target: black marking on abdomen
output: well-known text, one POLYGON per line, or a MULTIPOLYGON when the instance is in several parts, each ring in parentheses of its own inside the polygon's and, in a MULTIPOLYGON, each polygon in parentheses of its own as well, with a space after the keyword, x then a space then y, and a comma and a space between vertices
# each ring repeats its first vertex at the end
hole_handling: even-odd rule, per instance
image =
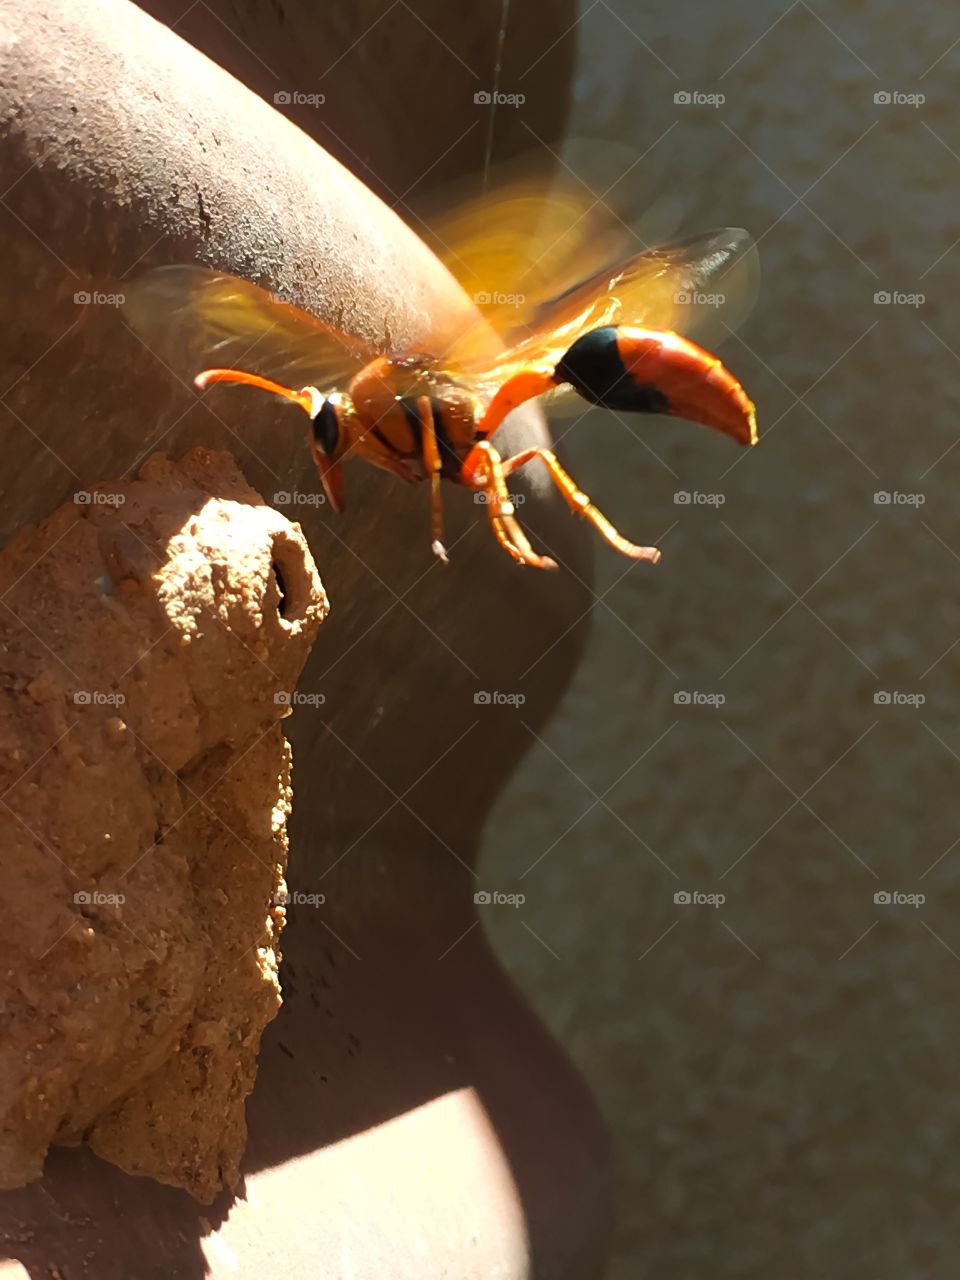
POLYGON ((637 382, 624 366, 619 352, 616 327, 607 326, 589 332, 578 339, 569 349, 556 366, 555 377, 558 382, 569 383, 588 402, 613 410, 628 412, 670 414, 668 397, 653 384, 637 382))

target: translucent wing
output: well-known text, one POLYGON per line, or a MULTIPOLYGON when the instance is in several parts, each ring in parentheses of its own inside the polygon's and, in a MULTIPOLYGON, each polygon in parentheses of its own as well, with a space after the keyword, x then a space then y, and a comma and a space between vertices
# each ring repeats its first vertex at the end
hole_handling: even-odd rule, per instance
POLYGON ((416 229, 477 305, 486 320, 496 328, 509 327, 544 298, 585 278, 622 250, 624 232, 601 213, 585 189, 575 190, 568 184, 548 184, 536 178, 518 178, 489 195, 466 203, 435 222, 416 229))
POLYGON ((341 384, 376 353, 368 344, 343 334, 249 282, 230 275, 194 266, 168 266, 152 270, 125 286, 124 316, 149 348, 174 369, 190 377, 208 366, 245 368, 294 386, 310 384, 325 389, 341 384))
POLYGON ((759 286, 759 261, 753 241, 745 230, 724 229, 645 252, 596 272, 587 279, 537 307, 525 322, 503 336, 508 350, 496 361, 472 349, 471 335, 465 335, 461 346, 453 342, 446 358, 450 368, 468 376, 481 393, 489 393, 513 373, 529 364, 556 362, 580 335, 606 325, 626 325, 678 332, 707 347, 717 344, 741 323, 753 304, 759 286))
POLYGON ((480 363, 491 354, 490 329, 502 334, 529 321, 543 301, 574 287, 606 266, 657 240, 646 237, 652 196, 633 171, 638 158, 630 149, 600 140, 573 139, 565 142, 561 156, 542 150, 516 158, 494 169, 489 189, 478 193, 476 177, 460 184, 459 190, 445 189, 445 207, 424 210, 411 224, 477 305, 481 318, 469 334, 435 334, 435 353, 442 358, 456 350, 458 358, 480 363), (631 208, 624 208, 623 197, 630 193, 631 208))

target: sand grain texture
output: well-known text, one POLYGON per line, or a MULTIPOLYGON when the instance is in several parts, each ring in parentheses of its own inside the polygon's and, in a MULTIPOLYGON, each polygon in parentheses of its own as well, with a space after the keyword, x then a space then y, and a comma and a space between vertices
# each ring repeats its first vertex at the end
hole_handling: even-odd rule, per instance
POLYGON ((39 1175, 49 1144, 84 1142, 122 1168, 186 1188, 201 1201, 236 1183, 245 1139, 244 1102, 254 1082, 260 1035, 280 1004, 277 970, 290 800, 290 752, 278 723, 328 605, 300 529, 260 501, 226 454, 196 448, 177 465, 156 454, 134 480, 100 486, 19 535, 0 557, 2 647, 0 772, 5 965, 0 973, 0 1186, 15 1187, 39 1175))

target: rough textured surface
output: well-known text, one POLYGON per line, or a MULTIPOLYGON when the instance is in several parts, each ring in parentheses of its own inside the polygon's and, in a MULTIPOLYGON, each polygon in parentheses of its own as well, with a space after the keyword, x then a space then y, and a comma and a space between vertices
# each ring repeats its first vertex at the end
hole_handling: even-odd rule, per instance
POLYGON ((566 3, 552 5, 553 22, 545 24, 542 6, 520 0, 504 7, 501 0, 468 11, 440 0, 421 0, 415 5, 384 0, 351 0, 351 4, 321 6, 277 0, 268 5, 222 0, 187 6, 178 0, 142 0, 140 7, 173 27, 177 34, 216 61, 340 160, 407 220, 425 191, 453 176, 482 173, 488 147, 493 161, 536 149, 540 138, 551 144, 558 134, 576 51, 573 7, 566 3), (499 60, 499 92, 524 95, 523 111, 501 104, 490 131, 491 107, 475 101, 475 95, 492 91, 499 60))
POLYGON ((9 1188, 39 1175, 49 1142, 83 1141, 120 1167, 186 1188, 202 1200, 237 1182, 246 1133, 244 1105, 254 1079, 261 1032, 280 1004, 277 972, 289 797, 289 750, 278 725, 327 606, 300 530, 258 499, 226 455, 196 450, 177 466, 157 454, 134 481, 97 486, 14 539, 0 555, 3 733, 0 765, 3 901, 0 923, 7 959, 0 980, 0 1181, 9 1188))

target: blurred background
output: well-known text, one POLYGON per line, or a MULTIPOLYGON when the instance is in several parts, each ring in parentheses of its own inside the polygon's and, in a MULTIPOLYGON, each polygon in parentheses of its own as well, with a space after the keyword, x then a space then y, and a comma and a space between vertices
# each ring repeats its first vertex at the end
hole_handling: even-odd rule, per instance
POLYGON ((502 957, 591 1082, 616 1139, 620 1216, 612 1277, 950 1276, 956 1268, 959 1108, 951 1081, 960 965, 957 674, 960 651, 957 398, 960 139, 952 98, 960 57, 955 16, 945 4, 919 3, 909 17, 885 0, 825 5, 754 0, 735 6, 583 0, 579 14, 570 132, 627 142, 683 202, 685 231, 742 224, 758 239, 764 283, 753 317, 720 352, 757 401, 762 442, 747 454, 708 433, 662 420, 633 424, 642 445, 613 416, 595 413, 562 441, 574 474, 632 537, 661 541, 664 561, 653 571, 599 551, 589 647, 562 710, 532 750, 489 825, 483 872, 490 886, 527 895, 522 909, 491 909, 486 917, 502 957), (674 901, 697 892, 725 896, 721 906, 674 901), (675 94, 724 96, 722 103, 676 102, 675 94), (923 894, 922 905, 875 898, 923 894))

